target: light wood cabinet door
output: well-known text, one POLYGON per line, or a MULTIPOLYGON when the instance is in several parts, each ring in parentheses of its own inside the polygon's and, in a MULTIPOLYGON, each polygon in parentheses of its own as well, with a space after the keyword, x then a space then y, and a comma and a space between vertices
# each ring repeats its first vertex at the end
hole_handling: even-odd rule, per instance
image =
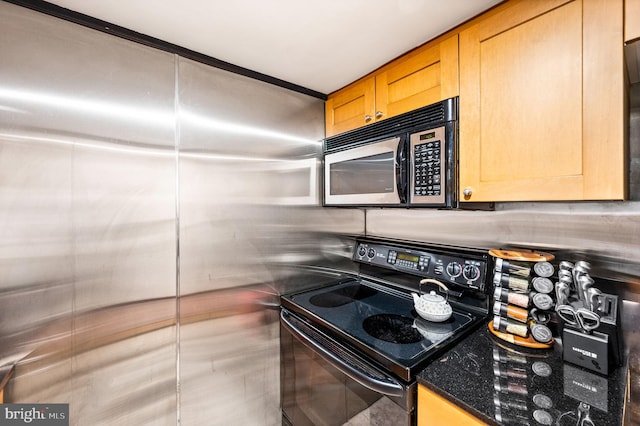
POLYGON ((625 42, 629 42, 633 40, 637 40, 640 39, 640 0, 625 0, 625 42))
POLYGON ((625 195, 624 69, 622 39, 622 0, 540 0, 534 1, 512 1, 508 6, 460 33, 460 192, 467 190, 463 201, 586 200, 623 199, 625 195))
POLYGON ((458 96, 458 38, 457 34, 444 40, 427 44, 385 66, 368 78, 356 82, 330 95, 326 103, 326 136, 331 136, 426 106, 448 98, 458 96))
POLYGON ((376 75, 375 81, 376 89, 376 112, 375 116, 377 120, 385 119, 429 105, 458 95, 458 34, 434 45, 426 45, 409 55, 394 62, 388 67, 376 75))
POLYGON ((350 130, 361 127, 374 121, 375 107, 375 78, 372 77, 367 79, 354 83, 329 97, 325 105, 326 136, 332 136, 350 130))
POLYGON ((487 425, 482 422, 472 415, 458 407, 449 401, 422 385, 418 385, 417 426, 424 426, 454 425, 477 426, 487 425))

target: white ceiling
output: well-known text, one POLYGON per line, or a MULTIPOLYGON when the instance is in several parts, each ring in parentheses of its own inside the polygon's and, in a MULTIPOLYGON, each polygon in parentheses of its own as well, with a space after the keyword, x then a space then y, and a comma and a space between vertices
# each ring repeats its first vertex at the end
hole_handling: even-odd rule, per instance
POLYGON ((502 0, 92 0, 49 0, 49 2, 192 50, 230 63, 278 78, 323 93, 331 93, 391 60, 500 2, 502 0))

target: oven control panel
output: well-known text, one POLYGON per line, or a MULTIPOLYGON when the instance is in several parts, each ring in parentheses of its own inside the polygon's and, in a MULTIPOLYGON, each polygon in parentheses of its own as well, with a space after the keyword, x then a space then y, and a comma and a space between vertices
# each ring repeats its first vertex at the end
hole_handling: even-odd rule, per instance
POLYGON ((411 274, 426 278, 434 278, 444 282, 453 283, 461 286, 484 291, 487 272, 487 261, 481 256, 474 256, 463 253, 438 250, 418 249, 375 242, 358 241, 352 260, 359 262, 411 274))

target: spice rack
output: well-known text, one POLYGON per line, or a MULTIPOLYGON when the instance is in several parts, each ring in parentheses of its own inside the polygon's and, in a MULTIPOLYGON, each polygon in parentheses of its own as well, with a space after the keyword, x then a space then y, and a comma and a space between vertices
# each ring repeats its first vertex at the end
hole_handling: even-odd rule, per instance
POLYGON ((551 348, 554 343, 552 333, 548 326, 555 304, 554 284, 551 279, 555 272, 555 267, 551 262, 555 258, 553 254, 529 250, 511 250, 493 249, 488 252, 494 259, 493 282, 494 286, 493 301, 493 319, 488 325, 490 332, 499 338, 513 344, 531 348, 551 348))

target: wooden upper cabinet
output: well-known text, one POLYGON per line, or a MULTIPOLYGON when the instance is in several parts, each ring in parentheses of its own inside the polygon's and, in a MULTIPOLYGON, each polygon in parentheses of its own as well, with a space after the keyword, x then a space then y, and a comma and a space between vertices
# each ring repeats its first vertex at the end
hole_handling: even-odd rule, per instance
POLYGON ((428 44, 392 62, 365 79, 360 80, 330 95, 326 103, 326 135, 331 136, 391 117, 458 95, 458 37, 455 35, 444 40, 428 44))
POLYGON ((458 95, 458 39, 457 35, 434 45, 427 45, 416 52, 394 62, 380 72, 375 75, 376 99, 376 119, 382 119, 392 117, 458 95))
POLYGON ((628 42, 640 39, 640 0, 625 0, 625 42, 628 42))
POLYGON ((463 201, 588 200, 621 199, 625 197, 625 147, 623 29, 622 0, 539 0, 535 2, 524 0, 511 2, 460 33, 460 192, 467 191, 463 201))
POLYGON ((357 82, 331 95, 325 104, 326 136, 330 136, 360 127, 373 121, 375 110, 375 78, 371 77, 357 82))

